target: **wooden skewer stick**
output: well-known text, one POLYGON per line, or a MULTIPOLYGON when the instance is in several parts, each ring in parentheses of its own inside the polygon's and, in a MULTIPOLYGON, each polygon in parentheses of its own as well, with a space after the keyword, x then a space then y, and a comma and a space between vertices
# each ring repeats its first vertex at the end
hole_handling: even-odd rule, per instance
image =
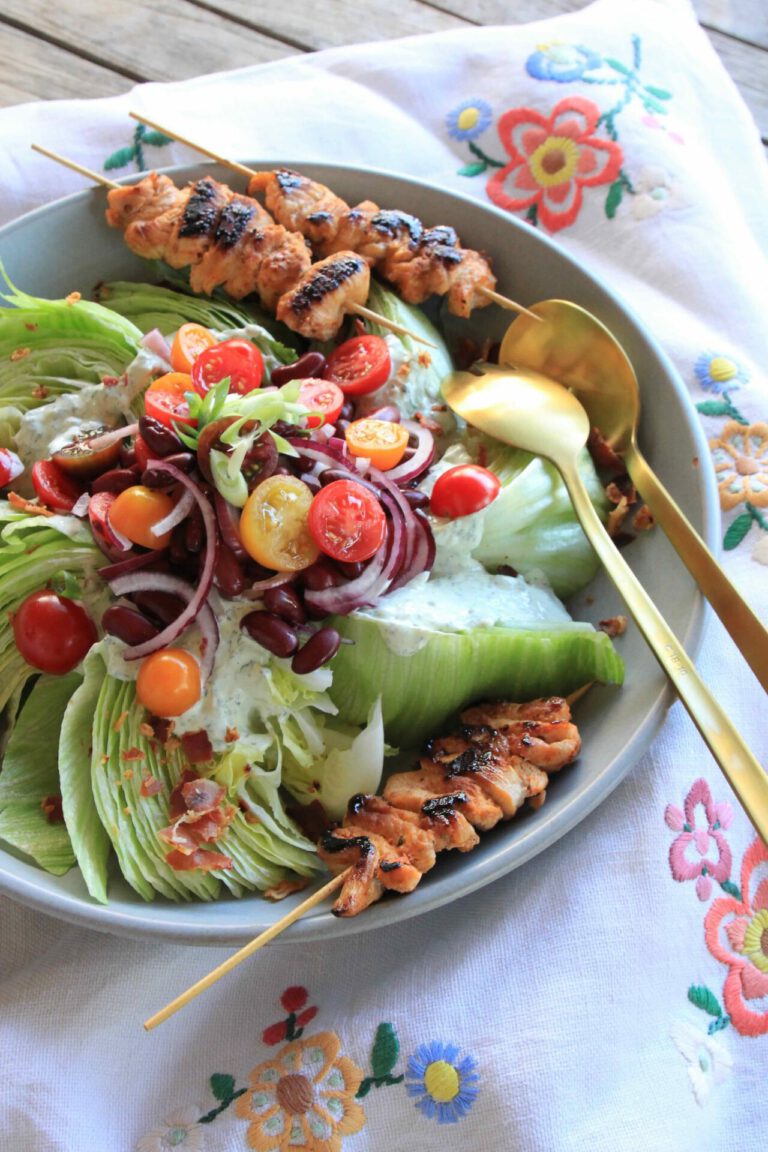
MULTIPOLYGON (((234 170, 250 179, 260 174, 253 169, 231 160, 180 135, 135 112, 128 112, 131 117, 141 123, 197 151, 223 166, 234 170)), ((489 288, 481 288, 478 290, 490 300, 504 308, 524 314, 537 321, 543 319, 523 306, 489 288)), ((387 322, 393 329, 397 330, 393 325, 387 322)))
POLYGON ((351 869, 346 869, 324 885, 280 920, 247 944, 173 1000, 162 1009, 145 1021, 143 1029, 150 1031, 170 1017, 229 972, 275 938, 312 908, 323 901, 343 884, 351 869))
POLYGON ((81 165, 39 145, 32 143, 31 149, 62 165, 109 189, 119 189, 121 185, 105 177, 101 174, 81 165))

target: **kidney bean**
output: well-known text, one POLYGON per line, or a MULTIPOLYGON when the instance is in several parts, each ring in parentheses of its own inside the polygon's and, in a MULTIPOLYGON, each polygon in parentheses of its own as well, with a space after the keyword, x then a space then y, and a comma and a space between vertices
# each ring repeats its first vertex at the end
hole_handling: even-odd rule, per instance
POLYGON ((154 638, 158 633, 158 628, 138 610, 119 604, 112 604, 103 614, 101 623, 105 632, 118 638, 127 644, 132 645, 143 643, 154 638))
POLYGON ((122 468, 132 468, 136 463, 136 454, 134 446, 131 442, 125 440, 121 442, 119 458, 122 468))
POLYGON ((132 468, 113 468, 94 479, 91 484, 91 493, 108 492, 117 494, 138 483, 138 472, 132 468))
POLYGON ((182 450, 183 446, 181 441, 174 431, 152 417, 144 415, 139 418, 139 433, 147 445, 152 455, 165 458, 178 453, 182 450))
POLYGON ((341 418, 346 421, 350 421, 354 419, 356 414, 356 407, 354 401, 350 400, 346 400, 343 405, 341 411, 341 418))
POLYGON ((216 586, 226 598, 232 598, 241 594, 246 585, 246 577, 242 567, 232 551, 227 545, 220 541, 217 545, 214 566, 213 579, 216 586))
POLYGON ((133 602, 142 613, 156 621, 163 626, 168 625, 180 615, 185 606, 184 600, 172 593, 161 591, 144 590, 132 593, 133 602))
POLYGON ((299 477, 306 486, 314 493, 320 490, 322 483, 320 477, 308 472, 309 473, 302 473, 299 477))
POLYGON ((367 414, 368 418, 376 419, 393 423, 400 423, 402 418, 400 410, 394 405, 385 405, 374 410, 367 414))
POLYGON ((353 580, 359 578, 365 567, 364 562, 338 562, 338 568, 347 579, 353 580))
POLYGON ((290 586, 283 585, 265 590, 263 597, 264 606, 269 612, 282 618, 292 625, 299 625, 304 623, 306 619, 306 612, 297 594, 290 586))
MULTIPOLYGON (((159 488, 166 487, 174 482, 173 478, 166 472, 161 463, 145 469, 141 477, 141 484, 151 488, 159 488)), ((185 473, 189 473, 194 466, 195 458, 191 453, 181 452, 164 458, 164 462, 172 465, 185 473)))
POLYGON ((271 613, 257 610, 248 614, 242 618, 241 625, 254 640, 276 656, 285 658, 295 653, 298 646, 298 639, 295 632, 286 621, 271 613))
POLYGON ((302 571, 302 582, 304 587, 312 591, 321 591, 340 584, 340 574, 330 563, 323 560, 319 560, 302 571))
POLYGON ((423 508, 429 505, 430 499, 428 495, 418 489, 406 489, 401 490, 402 494, 412 508, 417 509, 423 508))
POLYGON ((202 549, 206 536, 202 515, 198 507, 195 505, 184 522, 184 540, 187 551, 193 554, 197 555, 202 549))
POLYGON ((319 478, 323 487, 337 480, 353 481, 368 489, 378 497, 379 493, 375 485, 361 476, 357 471, 351 471, 340 468, 328 468, 321 473, 319 478))
POLYGON ((295 379, 304 379, 312 377, 320 377, 325 366, 325 358, 323 354, 317 351, 309 351, 291 364, 283 365, 273 370, 271 374, 271 383, 279 387, 295 379))
POLYGON ((314 633, 294 655, 291 664, 292 671, 299 675, 307 674, 319 668, 331 660, 338 650, 341 643, 341 635, 334 629, 326 626, 314 633))

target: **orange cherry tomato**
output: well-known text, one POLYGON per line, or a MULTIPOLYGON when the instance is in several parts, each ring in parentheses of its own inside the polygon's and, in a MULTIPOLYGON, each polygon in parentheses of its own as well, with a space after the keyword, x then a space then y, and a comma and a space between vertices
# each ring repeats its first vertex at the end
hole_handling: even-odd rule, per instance
POLYGON ((175 334, 171 349, 171 364, 175 371, 183 373, 190 373, 194 362, 201 353, 216 343, 216 338, 210 330, 202 325, 190 322, 182 325, 175 334))
POLYGON ((274 475, 262 481, 248 497, 240 518, 240 534, 243 546, 251 557, 265 567, 281 571, 298 571, 310 566, 319 558, 320 550, 309 531, 308 517, 313 498, 312 490, 302 481, 292 476, 274 475))
POLYGON ((167 427, 172 428, 175 421, 190 423, 188 402, 185 397, 185 392, 195 392, 189 373, 172 372, 164 375, 155 380, 149 385, 144 394, 144 404, 146 415, 151 416, 167 427))
POLYGON ((401 460, 408 445, 409 435, 407 430, 398 423, 370 418, 363 418, 350 424, 345 433, 346 444, 350 453, 356 457, 368 457, 372 465, 382 471, 386 471, 396 466, 401 460))
POLYGON ((165 648, 150 654, 143 662, 139 671, 136 686, 138 699, 149 712, 160 717, 176 717, 187 711, 200 699, 202 691, 200 668, 194 656, 181 648, 165 648))
POLYGON ((134 485, 119 493, 109 508, 108 518, 110 526, 134 543, 150 549, 159 549, 167 546, 171 538, 171 531, 158 535, 152 532, 152 528, 170 514, 174 506, 174 501, 164 492, 141 485, 134 485))

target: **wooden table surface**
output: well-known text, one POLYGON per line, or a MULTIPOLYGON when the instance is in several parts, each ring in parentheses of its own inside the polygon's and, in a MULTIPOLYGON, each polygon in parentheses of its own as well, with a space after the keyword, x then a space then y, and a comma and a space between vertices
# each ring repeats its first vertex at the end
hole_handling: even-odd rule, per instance
MULTIPOLYGON (((0 107, 47 99, 109 96, 127 91, 136 81, 173 80, 270 61, 313 50, 359 42, 395 38, 477 25, 522 23, 585 7, 587 0, 391 0, 379 5, 351 0, 289 0, 279 5, 270 0, 85 0, 2 0, 0 7, 0 107)), ((699 18, 757 122, 764 144, 768 144, 768 0, 693 0, 699 18)))

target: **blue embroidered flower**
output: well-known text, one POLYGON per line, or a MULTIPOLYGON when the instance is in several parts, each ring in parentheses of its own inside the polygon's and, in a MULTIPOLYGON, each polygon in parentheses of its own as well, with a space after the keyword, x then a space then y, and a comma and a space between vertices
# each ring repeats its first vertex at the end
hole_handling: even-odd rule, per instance
POLYGON ((434 1041, 421 1045, 409 1058, 405 1084, 408 1095, 415 1099, 416 1107, 427 1117, 441 1123, 455 1123, 469 1111, 473 1105, 478 1092, 475 1060, 469 1055, 459 1060, 460 1050, 453 1045, 434 1041))
POLYGON ((470 141, 479 137, 492 122, 492 109, 488 103, 480 99, 465 101, 452 110, 446 117, 446 124, 449 135, 453 138, 460 141, 470 141))
POLYGON ((556 41, 541 45, 537 51, 527 59, 526 68, 529 74, 536 79, 551 80, 562 83, 578 80, 588 71, 599 67, 602 62, 600 55, 589 49, 576 45, 560 43, 556 41))
POLYGON ((699 356, 694 367, 695 374, 702 388, 717 393, 721 393, 732 390, 748 383, 749 379, 749 373, 739 362, 729 355, 708 351, 699 356))

